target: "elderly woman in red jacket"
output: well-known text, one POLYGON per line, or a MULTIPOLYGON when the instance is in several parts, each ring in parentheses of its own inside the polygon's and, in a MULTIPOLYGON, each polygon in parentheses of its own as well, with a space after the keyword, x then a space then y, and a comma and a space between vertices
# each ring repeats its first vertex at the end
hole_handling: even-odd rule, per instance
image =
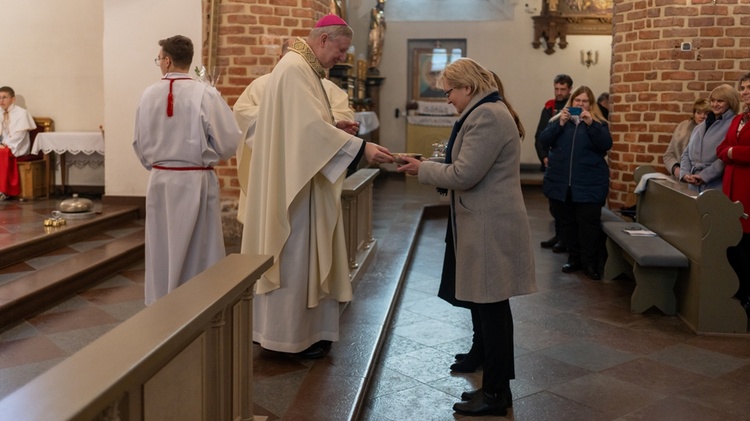
MULTIPOLYGON (((740 78, 739 85, 740 96, 744 104, 744 111, 735 117, 731 123, 724 139, 717 148, 717 155, 725 164, 722 187, 725 194, 733 201, 741 201, 747 214, 750 210, 750 123, 750 80, 750 73, 746 73, 740 78)), ((750 219, 741 219, 743 235, 738 245, 727 250, 727 258, 738 276, 740 285, 735 295, 750 317, 750 219)))

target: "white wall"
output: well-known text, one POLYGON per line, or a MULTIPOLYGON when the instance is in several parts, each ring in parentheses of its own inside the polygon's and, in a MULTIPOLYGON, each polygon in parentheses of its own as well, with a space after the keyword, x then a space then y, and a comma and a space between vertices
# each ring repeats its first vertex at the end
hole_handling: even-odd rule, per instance
MULTIPOLYGON (((515 5, 514 19, 509 21, 441 22, 424 22, 404 21, 395 16, 389 16, 389 3, 406 0, 389 0, 385 7, 387 27, 383 58, 379 70, 385 81, 381 87, 380 142, 393 151, 404 151, 406 124, 404 108, 408 100, 407 79, 408 54, 407 43, 408 39, 467 38, 467 55, 497 73, 503 81, 507 97, 518 113, 527 131, 521 158, 523 163, 538 163, 533 145, 536 126, 544 103, 553 97, 553 79, 556 74, 567 73, 574 79, 574 86, 585 84, 592 88, 596 95, 609 89, 609 78, 611 59, 611 36, 567 36, 568 46, 563 50, 556 48, 554 54, 548 55, 532 46, 533 30, 532 14, 524 12, 525 2, 515 5), (599 50, 599 63, 589 68, 580 63, 580 52, 582 50, 599 50), (396 108, 400 110, 400 119, 394 116, 396 108)), ((375 4, 375 0, 367 0, 366 5, 360 0, 350 0, 348 8, 348 18, 355 31, 354 45, 358 54, 367 52, 367 34, 369 30, 369 11, 375 4)), ((540 10, 540 0, 527 4, 540 10)))
MULTIPOLYGON (((133 155, 132 144, 134 114, 141 92, 162 76, 153 61, 160 49, 156 41, 179 33, 190 37, 196 45, 195 65, 201 62, 201 0, 72 0, 60 1, 38 0, 3 0, 0 16, 6 38, 0 45, 0 55, 3 59, 0 84, 14 87, 19 103, 34 115, 53 117, 57 131, 97 131, 102 124, 106 132, 104 182, 107 195, 145 196, 148 174, 133 155)), ((85 174, 77 174, 73 167, 68 181, 72 184, 88 184, 85 174)))
POLYGON ((0 55, 2 62, 0 73, 0 85, 10 85, 16 92, 18 104, 29 110, 34 116, 46 116, 52 118, 58 131, 95 131, 104 123, 102 58, 103 6, 100 0, 76 0, 60 1, 38 0, 3 0, 0 9, 0 20, 2 24, 3 40, 0 44, 0 55))
POLYGON ((159 52, 158 40, 178 34, 189 36, 193 41, 196 49, 192 68, 201 62, 201 0, 104 0, 104 23, 103 46, 104 92, 106 139, 105 176, 106 194, 116 196, 145 196, 148 174, 135 157, 132 146, 134 115, 140 96, 144 89, 161 78, 160 70, 152 62, 159 52))

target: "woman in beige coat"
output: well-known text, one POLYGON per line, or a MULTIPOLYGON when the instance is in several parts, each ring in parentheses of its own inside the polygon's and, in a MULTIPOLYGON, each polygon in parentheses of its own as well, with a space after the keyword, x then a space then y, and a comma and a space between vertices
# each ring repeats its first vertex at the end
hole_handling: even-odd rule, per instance
POLYGON ((463 393, 461 402, 454 405, 454 411, 466 415, 505 415, 512 402, 510 380, 514 378, 513 326, 509 298, 537 291, 528 219, 520 184, 520 142, 519 131, 510 112, 500 96, 492 73, 471 59, 462 58, 447 66, 438 80, 449 102, 462 114, 454 127, 446 151, 446 162, 442 163, 405 158, 406 164, 399 167, 399 171, 418 176, 419 181, 446 190, 450 199, 452 232, 456 258, 455 299, 470 303, 475 334, 483 344, 484 369, 481 389, 463 393))

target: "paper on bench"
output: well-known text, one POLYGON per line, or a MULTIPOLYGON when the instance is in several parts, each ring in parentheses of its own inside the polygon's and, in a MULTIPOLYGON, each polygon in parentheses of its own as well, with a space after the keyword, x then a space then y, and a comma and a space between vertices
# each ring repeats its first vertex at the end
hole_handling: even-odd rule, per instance
POLYGON ((634 228, 635 229, 623 229, 623 232, 629 235, 634 236, 657 236, 657 234, 651 230, 634 228))

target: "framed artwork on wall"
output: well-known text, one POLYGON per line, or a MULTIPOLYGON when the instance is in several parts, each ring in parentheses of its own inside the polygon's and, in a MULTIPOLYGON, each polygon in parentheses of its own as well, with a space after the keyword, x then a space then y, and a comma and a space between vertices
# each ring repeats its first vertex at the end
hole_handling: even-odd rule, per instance
POLYGON ((543 9, 542 16, 546 14, 553 16, 557 15, 565 19, 567 23, 567 35, 612 35, 613 0, 596 0, 592 1, 572 0, 543 0, 543 9))
POLYGON ((536 49, 545 44, 545 54, 553 54, 556 43, 562 49, 567 48, 567 35, 612 35, 613 0, 593 0, 589 1, 577 0, 542 0, 542 10, 540 15, 532 17, 534 28, 534 37, 531 45, 536 49))
POLYGON ((441 71, 449 64, 461 57, 466 57, 466 39, 461 40, 409 40, 409 49, 410 53, 409 62, 410 85, 411 99, 419 101, 445 101, 444 91, 436 85, 437 79, 441 71))

